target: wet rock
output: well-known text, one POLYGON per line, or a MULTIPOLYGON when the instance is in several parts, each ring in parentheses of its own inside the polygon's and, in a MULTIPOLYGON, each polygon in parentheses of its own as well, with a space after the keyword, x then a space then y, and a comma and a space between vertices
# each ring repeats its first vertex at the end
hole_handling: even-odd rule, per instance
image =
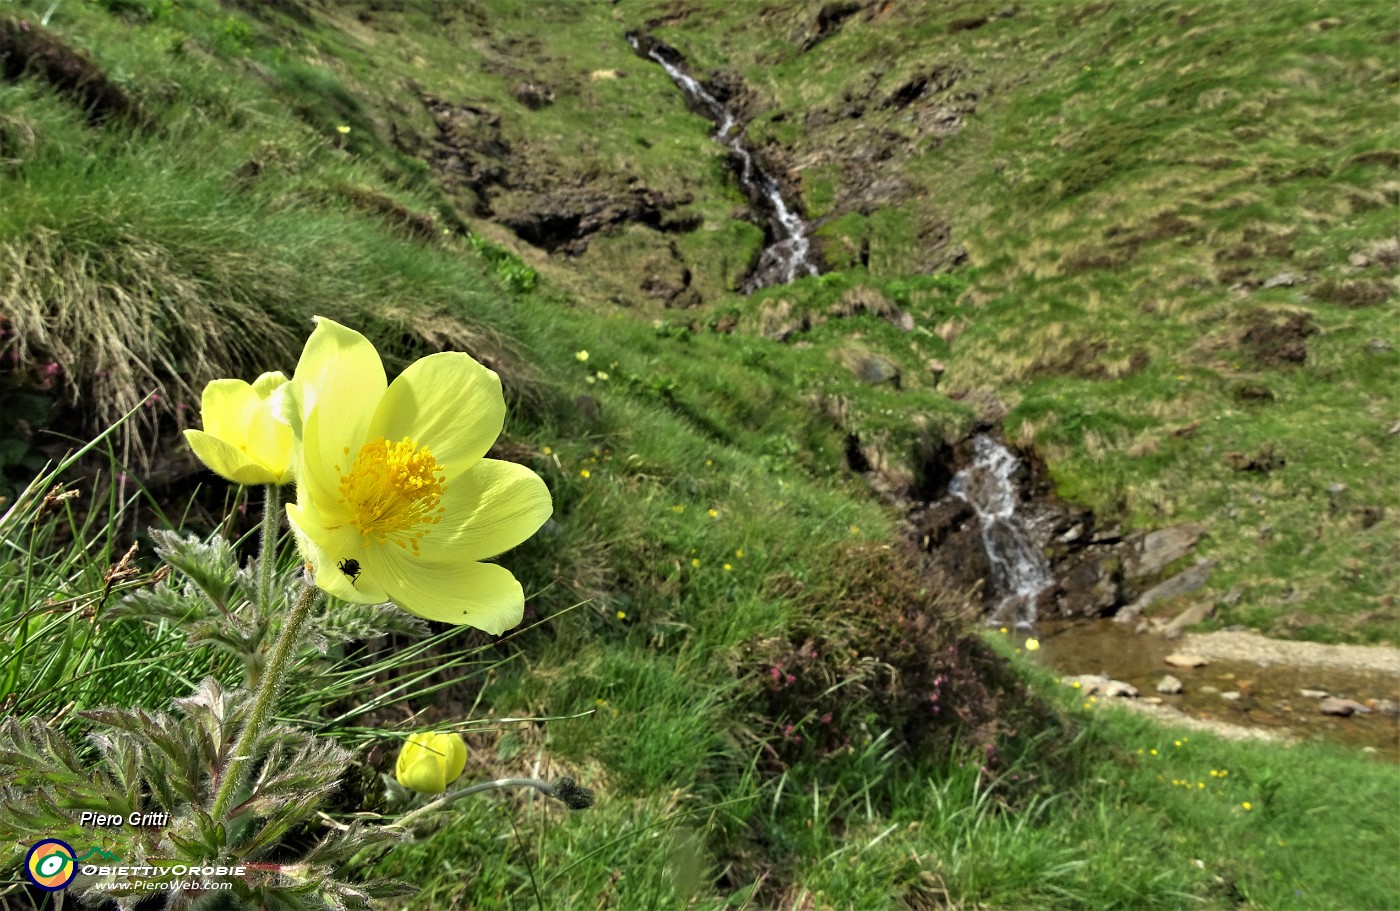
POLYGON ((1174 695, 1179 694, 1183 691, 1184 686, 1180 680, 1174 676, 1170 675, 1166 675, 1157 683, 1155 688, 1157 692, 1169 695, 1174 695))
POLYGON ((1319 701, 1319 710, 1324 714, 1342 717, 1348 717, 1356 713, 1369 713, 1371 710, 1361 703, 1351 699, 1329 696, 1319 701))
POLYGON ((1237 691, 1226 691, 1219 694, 1221 699, 1228 701, 1238 701, 1241 697, 1241 693, 1237 691))
POLYGON ((1172 667, 1185 668, 1194 668, 1206 666, 1208 662, 1203 658, 1194 654, 1184 653, 1174 653, 1165 657, 1165 663, 1172 667))
POLYGON ((1330 695, 1327 691, 1315 689, 1304 688, 1299 691, 1302 697, 1314 699, 1321 699, 1326 698, 1330 695))
POLYGON ((1060 678, 1062 682, 1073 687, 1076 683, 1084 696, 1094 695, 1109 698, 1135 698, 1138 694, 1137 688, 1125 682, 1114 680, 1105 675, 1099 674, 1087 674, 1060 678))

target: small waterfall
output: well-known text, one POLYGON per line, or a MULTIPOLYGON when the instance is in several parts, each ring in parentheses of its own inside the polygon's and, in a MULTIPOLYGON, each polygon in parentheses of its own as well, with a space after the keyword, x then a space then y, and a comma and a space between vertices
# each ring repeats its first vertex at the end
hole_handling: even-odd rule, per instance
POLYGON ((740 161, 739 180, 745 191, 770 213, 771 243, 761 252, 758 264, 743 285, 742 292, 747 293, 769 285, 787 283, 802 275, 816 275, 819 271, 810 258, 810 246, 804 221, 783 199, 779 185, 755 160, 742 141, 743 131, 734 115, 697 80, 663 55, 654 42, 645 52, 636 34, 628 34, 627 39, 635 52, 659 64, 689 99, 717 124, 716 140, 731 150, 740 161))
POLYGON ((1031 539, 1021 520, 1015 514, 1017 488, 1011 478, 1019 462, 1005 447, 985 435, 974 438, 974 462, 954 476, 949 485, 949 492, 972 506, 980 520, 983 544, 992 568, 991 587, 1001 597, 989 618, 991 624, 1010 624, 1022 628, 1030 627, 1036 619, 1036 598, 1053 580, 1047 560, 1031 539))

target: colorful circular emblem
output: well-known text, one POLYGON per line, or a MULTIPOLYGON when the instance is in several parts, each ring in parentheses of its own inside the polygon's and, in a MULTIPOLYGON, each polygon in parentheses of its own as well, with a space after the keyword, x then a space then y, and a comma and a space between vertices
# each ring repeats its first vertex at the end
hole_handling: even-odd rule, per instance
POLYGON ((66 843, 56 839, 45 839, 33 845, 26 856, 25 872, 29 880, 38 888, 48 891, 56 891, 65 888, 77 874, 76 856, 74 850, 66 843))

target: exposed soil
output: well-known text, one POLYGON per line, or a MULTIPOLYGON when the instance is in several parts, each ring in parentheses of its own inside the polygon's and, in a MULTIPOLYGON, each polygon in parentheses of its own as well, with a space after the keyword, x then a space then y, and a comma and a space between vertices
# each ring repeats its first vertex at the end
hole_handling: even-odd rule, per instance
POLYGON ((82 107, 86 112, 90 123, 96 127, 113 116, 135 123, 144 120, 135 101, 108 79, 98 64, 84 53, 68 46, 42 26, 22 19, 0 17, 0 71, 8 81, 30 76, 40 79, 82 107))

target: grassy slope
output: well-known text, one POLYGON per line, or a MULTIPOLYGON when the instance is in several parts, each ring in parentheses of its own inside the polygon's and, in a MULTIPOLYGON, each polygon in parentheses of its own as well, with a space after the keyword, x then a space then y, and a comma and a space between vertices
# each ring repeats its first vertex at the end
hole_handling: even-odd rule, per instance
MULTIPOLYGON (((578 771, 608 796, 598 810, 564 820, 536 806, 516 814, 523 842, 488 802, 467 807, 456 825, 390 858, 386 868, 423 885, 419 907, 441 907, 468 882, 471 901, 531 906, 529 859, 541 864, 548 906, 658 907, 694 866, 686 838, 697 837, 733 867, 718 885, 701 887, 701 906, 740 905, 758 878, 782 907, 890 907, 891 884, 908 906, 1073 907, 1174 908, 1196 895, 1204 907, 1328 907, 1338 894, 1355 907, 1379 907, 1399 889, 1381 859, 1393 829, 1394 770, 1325 750, 1281 754, 1193 739, 1168 772, 1136 758, 1136 747, 1173 751, 1173 738, 1133 720, 1096 721, 1080 742, 1043 750, 1006 773, 1040 777, 1066 759, 1077 771, 1051 776, 1018 813, 1003 812, 1000 795, 977 788, 975 769, 886 752, 877 738, 843 758, 761 779, 755 720, 736 715, 736 673, 749 642, 783 632, 806 601, 839 601, 842 562, 891 534, 889 517, 844 487, 838 430, 813 418, 806 396, 821 391, 848 396, 859 432, 906 440, 911 411, 948 434, 968 425, 971 410, 924 389, 867 390, 829 366, 855 326, 867 344, 889 351, 908 342, 873 317, 817 330, 808 349, 649 325, 585 295, 604 281, 550 269, 551 288, 514 297, 496 287, 487 264, 453 236, 431 245, 394 235, 335 188, 352 183, 431 214, 442 201, 420 172, 385 149, 371 75, 410 66, 438 92, 469 91, 485 102, 505 89, 474 70, 470 44, 405 14, 398 36, 340 21, 271 28, 209 4, 191 3, 152 21, 123 22, 86 6, 62 7, 53 24, 161 113, 167 132, 151 137, 85 127, 69 106, 30 84, 4 85, 0 113, 11 135, 35 137, 9 174, 0 243, 15 251, 45 232, 121 268, 134 248, 155 250, 168 275, 194 283, 212 303, 285 326, 281 351, 260 334, 239 351, 209 354, 214 374, 290 366, 304 316, 315 311, 362 323, 405 356, 432 346, 435 332, 500 360, 514 390, 539 390, 510 428, 522 456, 546 476, 558 502, 558 526, 511 557, 548 629, 521 637, 523 660, 488 692, 497 714, 598 712, 586 718, 481 737, 472 761, 494 771, 523 771, 539 760, 578 771), (557 403, 559 389, 598 395, 604 414, 590 423, 557 403), (416 64, 400 47, 416 24, 426 60, 416 64), (1188 797, 1173 776, 1213 783, 1188 797), (233 179, 253 159, 260 163, 256 181, 233 179), (286 45, 263 50, 242 31, 286 45), (814 594, 794 599, 794 579, 814 594), (1217 786, 1209 768, 1233 772, 1217 786)), ((577 74, 611 66, 629 69, 627 84, 587 82, 611 104, 669 111, 664 130, 645 127, 652 148, 614 136, 593 117, 547 108, 557 123, 539 139, 566 160, 608 149, 661 185, 676 179, 724 200, 722 173, 694 176, 687 161, 712 156, 703 122, 681 112, 666 82, 614 48, 621 21, 579 16, 552 28, 486 5, 488 27, 561 43, 553 52, 521 54, 577 74), (672 130, 681 138, 675 155, 649 155, 672 130)), ((862 280, 879 284, 927 324, 962 316, 983 351, 993 351, 1000 294, 1042 292, 983 252, 971 296, 959 302, 957 282, 900 280, 898 254, 878 255, 882 277, 840 276, 769 294, 815 309, 862 280)), ((1045 413, 1037 437, 1062 446, 1067 483, 1120 463, 1110 449, 1097 463, 1045 413)), ((954 372, 981 363, 964 348, 921 336, 922 349, 899 357, 952 356, 954 372)), ((697 202, 716 229, 679 243, 721 243, 729 202, 697 202)), ((1010 194, 988 222, 1011 230, 1022 210, 1010 194)), ((716 303, 756 324, 762 300, 716 303)), ((1093 400, 1111 381, 1059 387, 1093 400)), ((109 287, 146 287, 126 273, 108 275, 109 287)), ((976 243, 1029 248, 1008 236, 976 243)))

